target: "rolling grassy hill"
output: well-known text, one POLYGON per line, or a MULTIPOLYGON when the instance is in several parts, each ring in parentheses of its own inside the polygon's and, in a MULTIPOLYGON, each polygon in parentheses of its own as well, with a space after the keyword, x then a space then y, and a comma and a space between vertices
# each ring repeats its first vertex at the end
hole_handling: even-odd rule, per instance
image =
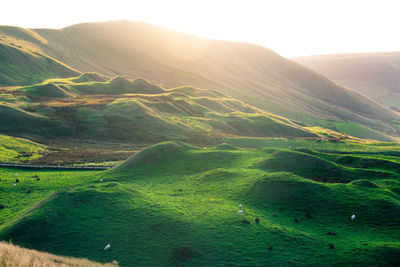
POLYGON ((143 77, 148 80, 157 81, 169 88, 184 85, 213 89, 272 113, 309 124, 323 126, 330 125, 329 121, 348 123, 347 127, 341 127, 344 133, 370 138, 372 132, 384 133, 380 140, 390 140, 385 135, 398 136, 397 124, 399 119, 398 114, 356 92, 337 85, 321 75, 294 62, 284 58, 265 48, 249 44, 203 39, 145 23, 128 21, 114 21, 112 22, 79 24, 59 30, 42 29, 25 30, 31 34, 26 34, 23 29, 8 27, 0 29, 8 39, 23 47, 32 47, 82 72, 93 71, 110 76, 125 75, 132 77, 143 77))
MULTIPOLYGON (((283 58, 269 50, 255 45, 202 39, 144 23, 125 21, 74 25, 60 30, 34 29, 0 26, 0 56, 7 66, 0 66, 0 77, 5 85, 20 85, 0 88, 0 132, 39 141, 47 145, 0 134, 0 161, 68 163, 74 155, 78 164, 121 163, 108 171, 0 168, 0 240, 9 241, 27 248, 106 263, 116 261, 123 266, 294 266, 398 266, 400 262, 400 156, 398 144, 361 139, 397 140, 399 117, 397 113, 294 62, 283 58), (64 145, 55 149, 52 145, 57 142, 64 145), (105 244, 111 244, 111 250, 104 251, 105 244)), ((30 261, 37 257, 59 263, 65 259, 30 251, 30 261)), ((0 245, 0 253, 10 248, 0 245)))
POLYGON ((294 60, 325 75, 340 84, 350 87, 367 96, 389 107, 394 107, 396 111, 400 110, 400 52, 391 52, 389 53, 371 53, 349 54, 323 55, 294 58, 294 60))
POLYGON ((117 261, 123 266, 231 266, 344 265, 396 266, 400 261, 399 217, 400 213, 400 184, 398 180, 400 162, 397 144, 374 143, 320 143, 320 148, 331 148, 330 152, 311 148, 316 146, 315 142, 295 139, 258 139, 258 148, 251 149, 225 144, 207 148, 199 148, 178 142, 165 142, 147 148, 112 170, 99 172, 60 172, 44 170, 32 171, 0 168, 2 178, 0 202, 4 207, 0 212, 0 238, 31 248, 103 262, 117 261), (370 159, 379 154, 387 164, 378 164, 370 159), (20 181, 17 186, 12 186, 15 171, 20 181), (112 248, 106 254, 102 249, 107 242, 112 248), (289 143, 297 149, 276 148, 289 143), (363 161, 350 160, 344 157, 358 158, 363 161), (238 213, 240 203, 244 214, 238 213), (354 222, 350 218, 352 214, 356 215, 354 222), (263 142, 271 145, 263 148, 263 142))
POLYGON ((57 77, 67 77, 76 76, 79 72, 68 66, 54 59, 43 53, 36 47, 35 43, 45 42, 42 40, 38 40, 38 35, 31 31, 19 28, 11 27, 0 27, 0 86, 21 85, 27 85, 40 82, 45 79, 57 77), (27 42, 12 38, 8 34, 12 34, 16 38, 23 38, 27 40, 27 42))
POLYGON ((268 113, 222 94, 213 90, 198 89, 193 87, 180 87, 167 89, 141 78, 132 80, 124 76, 118 76, 102 82, 105 77, 92 73, 85 73, 80 76, 63 79, 51 79, 39 84, 7 90, 3 96, 4 104, 0 105, 1 123, 0 131, 7 134, 22 135, 33 137, 37 136, 47 138, 67 138, 71 139, 128 142, 133 142, 137 144, 146 144, 169 140, 184 140, 201 144, 215 143, 219 139, 232 136, 285 137, 318 137, 312 131, 283 117, 268 113))

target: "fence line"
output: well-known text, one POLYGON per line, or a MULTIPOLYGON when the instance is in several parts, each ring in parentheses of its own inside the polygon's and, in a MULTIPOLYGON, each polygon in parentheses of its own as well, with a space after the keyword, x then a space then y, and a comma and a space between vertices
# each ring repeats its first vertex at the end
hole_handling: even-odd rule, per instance
POLYGON ((67 169, 86 170, 106 170, 111 168, 114 166, 72 166, 52 165, 34 165, 26 164, 8 163, 0 163, 0 166, 5 167, 27 168, 38 169, 67 169))

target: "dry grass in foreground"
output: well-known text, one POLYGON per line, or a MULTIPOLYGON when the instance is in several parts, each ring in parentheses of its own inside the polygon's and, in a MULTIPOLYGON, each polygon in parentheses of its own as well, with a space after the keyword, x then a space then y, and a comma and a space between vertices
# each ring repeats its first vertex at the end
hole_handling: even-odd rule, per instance
POLYGON ((119 265, 117 263, 113 263, 103 264, 95 262, 90 261, 86 259, 67 257, 58 256, 51 254, 28 249, 27 249, 4 242, 0 242, 0 267, 60 267, 73 266, 77 267, 81 266, 88 267, 116 267, 119 265))

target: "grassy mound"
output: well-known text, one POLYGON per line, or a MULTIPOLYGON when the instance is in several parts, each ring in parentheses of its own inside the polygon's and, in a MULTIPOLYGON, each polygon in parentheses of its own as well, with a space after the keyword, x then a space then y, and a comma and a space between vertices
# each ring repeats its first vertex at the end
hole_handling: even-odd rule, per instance
POLYGON ((130 79, 126 76, 117 76, 108 81, 111 86, 114 87, 125 89, 131 87, 132 83, 130 79))
POLYGON ((271 204, 287 206, 293 209, 299 209, 304 212, 312 212, 332 201, 328 197, 326 200, 322 200, 324 195, 328 195, 331 194, 331 188, 322 184, 311 181, 300 176, 285 172, 277 172, 270 174, 263 174, 255 177, 250 180, 247 194, 251 197, 256 198, 255 202, 259 205, 269 205, 271 204), (316 198, 325 203, 315 203, 316 207, 312 205, 316 198))
POLYGON ((160 143, 149 147, 143 150, 137 154, 128 159, 122 164, 116 168, 116 171, 131 168, 137 166, 143 166, 151 164, 156 166, 162 162, 169 161, 173 160, 177 153, 184 153, 187 149, 194 148, 184 143, 178 142, 163 142, 165 143, 160 143))
POLYGON ((346 155, 348 156, 343 156, 337 157, 336 161, 335 162, 339 164, 351 167, 358 168, 379 169, 392 171, 400 174, 400 164, 392 161, 368 157, 363 157, 357 156, 359 157, 350 156, 346 155))
POLYGON ((31 96, 47 97, 54 98, 69 98, 73 96, 73 95, 57 85, 52 83, 48 83, 46 84, 41 84, 23 88, 23 91, 26 95, 31 96))
POLYGON ((213 149, 218 150, 234 150, 239 149, 239 148, 232 145, 231 145, 224 143, 222 144, 220 144, 214 147, 213 148, 213 149))
POLYGON ((300 176, 308 178, 317 181, 346 183, 358 178, 359 177, 368 177, 372 179, 380 178, 395 177, 395 175, 389 172, 381 171, 356 169, 343 167, 318 157, 303 153, 292 151, 278 150, 259 162, 254 166, 264 169, 274 171, 288 171, 300 176))
POLYGON ((371 181, 367 180, 359 179, 361 180, 356 180, 351 182, 350 185, 361 186, 361 187, 374 188, 379 188, 379 186, 375 183, 371 181))
POLYGON ((163 93, 165 91, 162 88, 148 81, 143 78, 136 78, 132 83, 132 87, 134 90, 135 88, 134 93, 153 94, 163 93))
POLYGON ((86 78, 79 77, 79 78, 70 80, 75 83, 69 83, 68 85, 71 89, 71 91, 81 94, 87 95, 100 94, 108 94, 112 95, 121 94, 157 94, 165 92, 162 88, 142 78, 138 78, 132 81, 128 77, 124 76, 117 76, 107 81, 102 81, 106 78, 103 76, 97 77, 98 73, 86 75, 86 78), (95 81, 84 81, 82 80, 88 80, 90 79, 95 81), (81 82, 77 84, 77 82, 81 82))
MULTIPOLYGON (((134 99, 121 99, 113 102, 107 105, 99 115, 103 117, 108 123, 108 130, 109 128, 108 136, 118 136, 122 140, 137 140, 138 142, 161 141, 172 139, 184 139, 190 128, 185 125, 177 123, 169 119, 165 119, 153 110, 149 108, 141 102, 134 99)), ((98 115, 98 111, 94 110, 97 113, 98 115)))
POLYGON ((87 72, 82 74, 78 77, 71 80, 76 83, 93 82, 104 82, 110 79, 107 76, 93 72, 87 72))

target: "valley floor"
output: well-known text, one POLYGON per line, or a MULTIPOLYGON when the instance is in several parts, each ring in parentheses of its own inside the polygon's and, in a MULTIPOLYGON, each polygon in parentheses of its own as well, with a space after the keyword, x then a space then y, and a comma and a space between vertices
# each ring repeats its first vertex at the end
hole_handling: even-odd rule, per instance
POLYGON ((207 148, 197 148, 183 143, 167 142, 150 146, 113 169, 105 171, 72 171, 0 169, 0 204, 4 206, 0 211, 0 238, 23 246, 61 255, 86 258, 100 262, 118 261, 123 266, 297 266, 348 265, 397 266, 400 262, 400 180, 400 151, 395 143, 344 143, 318 142, 293 139, 239 138, 226 140, 225 144, 207 148), (109 243, 112 249, 104 253, 103 247, 109 243))

